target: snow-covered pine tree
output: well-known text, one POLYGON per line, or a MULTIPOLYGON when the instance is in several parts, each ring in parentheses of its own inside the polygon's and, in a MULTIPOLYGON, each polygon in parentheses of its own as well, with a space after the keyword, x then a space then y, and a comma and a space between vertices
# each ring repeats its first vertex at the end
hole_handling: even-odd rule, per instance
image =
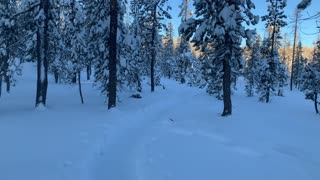
POLYGON ((280 57, 281 61, 285 63, 288 69, 290 67, 291 61, 289 53, 290 53, 290 48, 291 44, 290 39, 288 33, 284 33, 283 38, 283 40, 281 44, 282 46, 280 52, 280 57))
POLYGON ((122 84, 123 74, 124 71, 121 66, 125 66, 126 64, 123 53, 124 49, 123 47, 125 44, 125 37, 127 32, 123 17, 125 13, 125 1, 121 0, 116 2, 112 2, 112 4, 110 0, 99 0, 95 1, 84 1, 86 10, 86 16, 88 24, 87 23, 89 34, 88 44, 89 52, 89 58, 93 60, 95 68, 94 77, 95 75, 95 84, 98 85, 101 90, 102 94, 106 94, 108 98, 108 108, 113 108, 116 104, 116 95, 115 90, 122 84), (111 5, 115 5, 116 14, 111 7, 111 5), (117 30, 112 29, 112 27, 117 26, 117 30), (113 16, 111 21, 111 11, 113 16), (113 50, 111 54, 110 48, 113 50), (113 55, 116 54, 116 57, 113 55))
POLYGON ((0 60, 0 98, 2 93, 2 81, 4 80, 6 83, 6 90, 9 94, 11 87, 11 85, 15 83, 15 75, 20 74, 21 69, 20 68, 20 62, 22 61, 21 50, 26 48, 22 48, 22 44, 21 39, 25 39, 25 31, 19 28, 19 22, 11 16, 17 15, 17 5, 15 1, 11 0, 7 0, 5 1, 0 1, 0 60))
POLYGON ((128 49, 126 50, 127 54, 127 71, 128 73, 126 77, 127 77, 127 85, 128 87, 137 91, 137 94, 141 93, 142 89, 142 82, 141 77, 143 70, 141 69, 143 60, 143 53, 142 40, 141 35, 142 37, 141 21, 143 18, 143 13, 141 12, 142 8, 142 5, 141 0, 131 0, 130 5, 130 14, 132 18, 132 22, 129 26, 130 35, 127 36, 126 40, 128 45, 128 49))
POLYGON ((217 99, 222 100, 223 98, 223 66, 222 61, 216 61, 216 57, 217 55, 215 52, 216 49, 214 47, 208 48, 207 48, 205 52, 200 56, 200 59, 202 66, 201 68, 202 76, 204 79, 205 85, 200 83, 200 87, 206 87, 206 92, 211 95, 215 96, 217 99))
POLYGON ((66 23, 67 40, 66 44, 69 54, 70 52, 69 59, 66 59, 68 66, 68 72, 69 76, 74 83, 78 82, 79 92, 80 98, 82 105, 84 102, 82 93, 81 80, 81 72, 87 65, 86 61, 88 58, 88 52, 85 35, 86 31, 85 26, 85 13, 83 4, 79 1, 75 0, 71 0, 65 4, 68 8, 66 15, 66 20, 65 25, 66 23))
POLYGON ((201 69, 201 65, 202 65, 200 60, 193 55, 192 52, 189 52, 190 66, 187 70, 186 77, 189 86, 190 85, 192 87, 200 87, 202 83, 200 82, 204 82, 202 76, 201 69))
POLYGON ((170 79, 174 74, 175 76, 174 69, 175 62, 174 51, 174 44, 173 35, 174 31, 172 22, 169 22, 165 30, 165 34, 163 38, 162 51, 161 59, 158 61, 159 63, 160 68, 162 76, 167 77, 170 79))
POLYGON ((296 53, 294 62, 293 67, 294 70, 292 76, 293 74, 293 82, 298 89, 299 87, 299 86, 301 74, 306 64, 305 59, 303 56, 302 44, 301 41, 298 44, 297 48, 296 46, 296 53))
POLYGON ((257 66, 259 62, 261 59, 260 49, 261 43, 261 37, 259 36, 255 37, 256 41, 251 48, 250 46, 249 49, 250 51, 249 56, 246 62, 245 74, 246 82, 245 90, 248 97, 250 97, 254 95, 254 91, 257 74, 257 66))
POLYGON ((245 28, 242 23, 245 22, 248 24, 256 24, 259 18, 251 13, 251 9, 255 7, 251 0, 240 1, 230 0, 213 0, 209 1, 199 0, 194 2, 196 18, 189 18, 186 23, 183 23, 178 30, 188 38, 189 40, 192 36, 192 40, 198 48, 202 48, 203 50, 214 42, 218 45, 214 47, 217 54, 215 61, 222 65, 223 73, 223 91, 224 109, 222 115, 227 116, 232 114, 231 91, 231 77, 233 65, 238 64, 238 60, 235 59, 240 51, 240 46, 242 38, 250 38, 253 32, 245 28))
POLYGON ((270 102, 270 96, 275 90, 281 86, 285 86, 283 84, 279 84, 283 81, 278 81, 279 70, 279 66, 280 62, 279 58, 278 45, 279 47, 278 39, 281 39, 280 32, 281 28, 287 25, 287 24, 284 20, 286 17, 283 10, 286 6, 286 0, 266 0, 267 3, 269 3, 268 10, 268 14, 262 17, 262 21, 266 21, 266 28, 271 30, 268 37, 269 45, 266 58, 267 64, 263 65, 261 70, 265 72, 265 74, 260 73, 263 77, 260 78, 259 84, 260 84, 258 89, 260 96, 260 100, 265 100, 267 103, 270 102))
MULTIPOLYGON (((284 61, 281 61, 279 60, 277 75, 278 79, 277 77, 278 85, 278 90, 277 95, 280 96, 284 96, 284 87, 288 85, 288 84, 287 80, 288 82, 289 75, 287 67, 284 61)), ((279 57, 279 53, 277 56, 279 57)))
MULTIPOLYGON (((176 50, 176 61, 174 69, 176 78, 180 83, 185 83, 186 79, 186 75, 187 71, 191 69, 191 63, 193 56, 191 52, 191 48, 189 42, 185 37, 183 34, 181 34, 179 43, 176 50)), ((189 8, 189 6, 190 0, 182 0, 181 4, 179 5, 180 11, 179 16, 181 19, 181 23, 185 23, 189 17, 190 18, 192 16, 192 12, 189 8)))
POLYGON ((145 49, 145 55, 148 61, 146 63, 149 67, 149 71, 148 73, 150 76, 151 92, 154 92, 156 84, 160 84, 156 78, 156 74, 155 69, 157 69, 156 65, 157 61, 157 51, 159 50, 161 42, 161 38, 159 36, 159 30, 165 28, 165 24, 161 21, 166 18, 171 20, 171 15, 167 12, 172 8, 166 5, 167 0, 142 0, 142 10, 144 17, 141 21, 143 31, 142 42, 145 49), (150 54, 146 52, 151 51, 150 54))
POLYGON ((318 106, 319 103, 318 96, 320 92, 320 40, 318 40, 317 43, 313 56, 313 61, 308 64, 307 65, 302 74, 301 81, 301 89, 306 95, 306 99, 308 99, 313 100, 316 113, 319 113, 318 106))

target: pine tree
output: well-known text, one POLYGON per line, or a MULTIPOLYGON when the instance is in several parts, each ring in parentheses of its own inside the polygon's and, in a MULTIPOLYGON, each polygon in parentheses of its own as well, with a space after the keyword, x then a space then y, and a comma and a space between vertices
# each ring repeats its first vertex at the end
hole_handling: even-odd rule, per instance
POLYGON ((170 21, 170 23, 168 23, 163 40, 162 51, 162 57, 159 64, 160 64, 161 71, 163 76, 168 77, 169 79, 173 76, 174 72, 174 66, 175 62, 174 53, 173 30, 174 32, 173 25, 170 21))
POLYGON ((143 57, 142 34, 142 26, 141 22, 143 18, 142 7, 142 5, 141 0, 132 0, 130 3, 130 10, 131 8, 130 14, 132 18, 132 22, 129 27, 130 34, 127 38, 128 49, 126 50, 127 54, 127 60, 128 58, 127 65, 128 74, 127 85, 128 87, 136 90, 138 94, 142 92, 142 82, 141 77, 143 70, 141 69, 143 64, 144 56, 143 57))
POLYGON ((293 82, 298 89, 300 84, 300 82, 301 74, 306 64, 305 59, 303 56, 302 44, 301 41, 298 44, 297 48, 296 46, 296 53, 294 62, 293 67, 294 70, 292 76, 293 74, 293 82))
MULTIPOLYGON (((174 69, 176 78, 180 83, 185 83, 186 79, 186 74, 191 65, 192 58, 193 58, 191 54, 190 55, 191 49, 189 42, 182 33, 180 39, 176 52, 176 61, 174 69)), ((189 9, 189 0, 183 0, 181 4, 179 5, 180 11, 179 16, 181 19, 181 23, 185 23, 189 17, 190 18, 192 16, 192 12, 189 9)))
POLYGON ((25 36, 24 32, 20 29, 19 21, 11 17, 17 14, 17 9, 16 2, 11 0, 5 1, 0 1, 0 18, 1 16, 0 23, 0 98, 2 91, 2 81, 4 80, 6 83, 6 90, 9 94, 11 87, 11 85, 15 83, 15 75, 20 74, 21 68, 20 70, 21 54, 21 49, 26 49, 20 42, 24 35, 25 36))
POLYGON ((288 82, 289 75, 287 67, 285 64, 285 62, 279 60, 277 76, 278 86, 278 91, 277 95, 280 96, 284 96, 284 87, 288 85, 287 80, 288 82))
POLYGON ((269 4, 268 9, 268 14, 262 17, 262 21, 266 21, 266 27, 271 29, 268 39, 269 43, 268 42, 267 56, 266 58, 267 64, 264 65, 262 70, 265 70, 265 75, 260 74, 265 77, 261 77, 260 86, 264 88, 259 88, 260 94, 260 100, 265 100, 267 103, 270 102, 270 97, 273 92, 278 88, 283 85, 278 84, 282 82, 277 80, 279 75, 278 73, 280 65, 279 55, 278 48, 279 46, 278 39, 281 39, 280 32, 281 28, 288 24, 282 19, 286 18, 283 10, 286 5, 286 0, 266 0, 269 4))
POLYGON ((223 75, 222 79, 223 83, 223 92, 224 108, 222 116, 227 116, 232 114, 231 92, 232 70, 239 65, 238 56, 240 49, 241 39, 250 37, 252 35, 252 31, 244 29, 242 22, 246 22, 248 24, 256 24, 259 19, 251 13, 251 9, 254 8, 254 4, 250 0, 244 1, 218 0, 214 0, 210 1, 195 1, 194 4, 196 10, 195 12, 197 19, 189 18, 186 23, 181 24, 179 31, 188 39, 192 37, 192 40, 198 48, 201 48, 204 53, 206 48, 211 45, 214 45, 216 55, 214 60, 220 63, 215 64, 221 64, 223 75))
POLYGON ((318 96, 320 92, 320 41, 318 41, 314 53, 312 62, 307 65, 302 75, 301 82, 301 89, 306 95, 306 99, 308 99, 313 100, 316 113, 319 113, 318 106, 319 103, 318 96))
POLYGON ((79 91, 80 99, 82 104, 84 103, 82 91, 81 78, 81 72, 86 66, 86 61, 88 58, 88 53, 85 36, 85 14, 83 5, 80 1, 72 0, 67 4, 68 10, 66 16, 68 20, 66 23, 67 34, 68 38, 67 43, 67 48, 70 54, 69 55, 68 71, 69 77, 71 77, 72 82, 74 83, 78 82, 79 91))
POLYGON ((245 88, 247 95, 248 96, 250 97, 254 95, 254 89, 256 81, 257 73, 258 68, 257 70, 258 61, 259 62, 261 57, 260 50, 261 42, 261 38, 258 36, 256 39, 256 41, 250 49, 250 54, 246 62, 245 76, 246 80, 246 84, 245 88))
POLYGON ((160 78, 156 76, 156 71, 157 56, 158 56, 157 52, 160 48, 161 40, 159 37, 159 31, 166 26, 161 21, 166 18, 171 20, 171 17, 167 10, 171 10, 171 7, 164 8, 167 0, 142 0, 141 4, 143 5, 142 10, 144 17, 141 23, 144 30, 142 40, 143 45, 145 48, 145 55, 149 61, 145 63, 150 66, 148 74, 150 75, 151 92, 154 92, 156 84, 159 84, 160 78), (147 52, 150 51, 150 53, 147 52))

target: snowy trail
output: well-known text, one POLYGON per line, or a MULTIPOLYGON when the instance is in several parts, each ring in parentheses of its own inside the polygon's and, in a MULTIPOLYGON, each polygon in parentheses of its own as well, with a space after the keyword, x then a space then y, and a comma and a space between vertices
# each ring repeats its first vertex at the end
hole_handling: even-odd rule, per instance
POLYGON ((137 155, 137 151, 140 146, 148 142, 149 139, 154 139, 152 138, 154 127, 156 126, 164 120, 170 122, 170 118, 165 115, 176 106, 180 105, 187 100, 183 99, 166 97, 151 106, 143 108, 134 113, 123 118, 123 122, 126 123, 121 129, 114 129, 118 132, 109 133, 113 135, 107 139, 111 140, 105 144, 105 149, 102 150, 101 155, 101 159, 99 159, 93 171, 93 175, 94 179, 98 180, 103 179, 132 180, 137 179, 141 179, 140 175, 137 171, 137 165, 136 161, 137 155), (144 139, 148 136, 148 140, 144 139))
POLYGON ((150 180, 210 180, 214 179, 225 180, 245 179, 274 180, 282 179, 299 180, 320 180, 320 145, 319 140, 320 116, 313 113, 313 104, 305 100, 303 94, 297 91, 287 92, 286 97, 272 97, 272 103, 268 104, 258 102, 256 97, 252 98, 245 97, 243 80, 239 80, 238 86, 239 90, 234 93, 233 98, 234 115, 225 118, 221 117, 222 102, 210 96, 203 90, 182 85, 172 80, 163 79, 164 89, 160 87, 153 93, 148 92, 148 86, 144 83, 146 87, 141 99, 130 99, 131 91, 125 91, 119 94, 121 100, 118 104, 117 108, 107 111, 104 102, 105 97, 100 95, 90 82, 84 80, 83 87, 85 98, 85 105, 80 105, 77 86, 50 83, 47 109, 41 110, 34 110, 35 74, 35 65, 30 64, 25 67, 30 72, 25 74, 10 94, 5 94, 0 100, 0 179, 11 180, 150 180))
MULTIPOLYGON (((243 179, 305 179, 312 180, 320 177, 318 172, 320 160, 318 156, 313 157, 314 150, 310 152, 295 148, 297 139, 301 138, 300 142, 311 143, 305 141, 308 134, 304 137, 296 130, 296 135, 289 138, 280 136, 283 130, 290 134, 292 129, 282 129, 283 124, 276 128, 266 126, 267 131, 260 131, 264 128, 249 130, 246 125, 245 117, 235 118, 222 118, 217 114, 207 114, 208 117, 217 117, 210 121, 202 121, 206 117, 200 115, 204 112, 214 112, 210 109, 217 108, 209 103, 203 103, 208 97, 200 93, 173 91, 168 97, 158 98, 158 102, 149 107, 145 107, 123 118, 123 124, 116 128, 102 150, 102 154, 92 171, 94 180, 116 179, 121 180, 164 180, 175 180, 179 179, 190 180, 198 179, 205 180, 211 180, 214 176, 224 180, 243 179), (271 135, 269 129, 274 130, 271 135)), ((263 118, 257 122, 249 121, 255 127, 265 126, 263 118)), ((266 112, 265 116, 267 120, 272 117, 266 112)), ((287 114, 278 114, 282 116, 287 114)))

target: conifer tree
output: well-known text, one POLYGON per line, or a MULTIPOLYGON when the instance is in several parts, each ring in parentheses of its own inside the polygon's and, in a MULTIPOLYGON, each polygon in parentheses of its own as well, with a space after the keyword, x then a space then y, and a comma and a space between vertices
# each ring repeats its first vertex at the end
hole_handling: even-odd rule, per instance
POLYGON ((270 102, 270 97, 273 92, 279 87, 284 85, 278 83, 282 83, 282 81, 278 81, 279 70, 280 64, 278 48, 279 46, 278 39, 281 39, 280 32, 281 28, 287 25, 287 24, 284 20, 286 17, 283 10, 286 6, 286 0, 265 0, 269 3, 268 10, 268 14, 262 17, 262 21, 266 21, 266 28, 270 28, 271 30, 267 40, 268 40, 268 46, 266 50, 266 62, 261 70, 265 72, 265 74, 259 73, 263 76, 259 82, 260 83, 260 87, 258 90, 260 94, 260 100, 265 100, 267 103, 270 102))
POLYGON ((221 64, 223 75, 222 79, 223 83, 223 92, 224 108, 222 116, 227 116, 232 114, 231 91, 231 81, 232 69, 233 69, 240 64, 239 59, 240 46, 242 38, 250 38, 253 33, 249 30, 245 30, 242 24, 244 21, 248 24, 256 24, 259 19, 251 13, 251 9, 255 7, 251 0, 242 1, 224 0, 214 0, 210 1, 195 1, 194 4, 196 10, 195 13, 197 19, 193 18, 189 18, 186 23, 181 24, 179 31, 189 40, 192 36, 192 41, 194 42, 196 47, 201 48, 204 53, 208 46, 213 45, 216 53, 214 61, 220 62, 216 64, 221 64))
POLYGON ((246 62, 245 74, 246 80, 246 84, 245 88, 247 95, 248 96, 250 97, 254 95, 254 89, 256 81, 257 73, 257 66, 261 58, 260 50, 261 42, 261 38, 257 36, 256 41, 250 49, 250 54, 246 62))
POLYGON ((320 92, 320 42, 318 39, 316 46, 313 56, 313 61, 308 64, 307 65, 302 75, 301 82, 301 90, 305 93, 306 97, 306 99, 312 100, 314 103, 314 105, 316 113, 319 113, 318 106, 319 103, 318 96, 320 92))

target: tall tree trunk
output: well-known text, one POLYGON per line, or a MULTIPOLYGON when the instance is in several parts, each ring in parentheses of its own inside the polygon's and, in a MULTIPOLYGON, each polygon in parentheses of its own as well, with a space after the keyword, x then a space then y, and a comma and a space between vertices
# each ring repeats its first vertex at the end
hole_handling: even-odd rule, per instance
POLYGON ((78 74, 78 80, 79 92, 82 105, 83 104, 84 104, 83 94, 82 93, 81 78, 81 72, 80 71, 76 74, 78 74))
POLYGON ((151 92, 154 92, 155 88, 155 72, 154 72, 156 57, 156 42, 157 24, 155 23, 157 16, 157 7, 158 3, 155 3, 153 11, 153 19, 154 21, 152 25, 152 32, 151 47, 152 45, 151 54, 151 61, 150 65, 151 65, 150 69, 151 75, 151 92))
MULTIPOLYGON (((232 114, 232 110, 231 93, 231 67, 230 63, 231 57, 231 47, 228 47, 228 48, 225 53, 223 64, 223 95, 224 109, 222 115, 223 116, 228 116, 232 114)), ((228 41, 229 42, 230 37, 227 34, 225 38, 227 43, 228 41)), ((231 44, 232 43, 228 43, 227 44, 231 44)))
POLYGON ((37 34, 37 82, 36 103, 36 108, 40 105, 46 106, 47 89, 48 85, 48 46, 49 40, 48 38, 49 12, 50 5, 49 0, 40 0, 40 9, 43 10, 43 14, 45 18, 43 19, 40 18, 39 23, 37 34))
POLYGON ((108 88, 109 92, 108 105, 108 109, 112 109, 111 108, 116 106, 117 86, 117 38, 118 18, 118 0, 110 0, 110 26, 109 47, 110 58, 109 63, 109 81, 108 88))
POLYGON ((290 89, 292 92, 293 88, 293 83, 294 67, 295 55, 296 47, 297 31, 298 27, 299 11, 300 10, 296 10, 295 15, 295 19, 294 34, 293 52, 292 57, 291 70, 290 85, 290 89))
POLYGON ((314 96, 314 102, 315 110, 317 114, 319 113, 318 106, 318 95, 315 91, 314 96))

